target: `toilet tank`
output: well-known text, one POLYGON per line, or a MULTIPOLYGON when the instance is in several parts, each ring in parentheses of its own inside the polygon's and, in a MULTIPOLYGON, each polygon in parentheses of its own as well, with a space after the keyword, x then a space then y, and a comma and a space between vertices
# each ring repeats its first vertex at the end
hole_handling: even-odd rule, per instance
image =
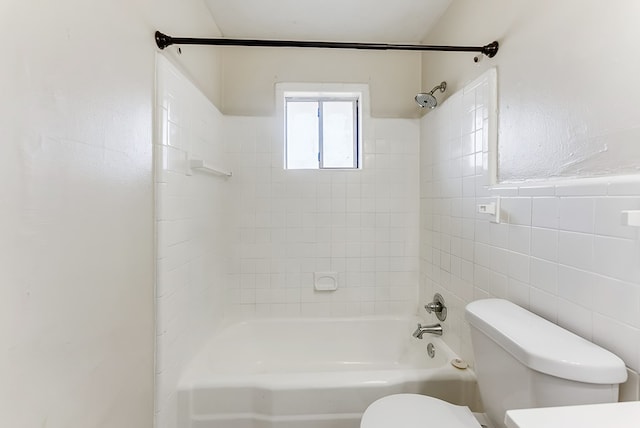
POLYGON ((624 362, 612 353, 508 301, 501 299, 485 299, 470 303, 466 308, 466 319, 470 323, 476 373, 483 405, 488 416, 497 427, 504 427, 505 412, 511 409, 614 402, 618 397, 618 384, 626 381, 627 375, 624 362))

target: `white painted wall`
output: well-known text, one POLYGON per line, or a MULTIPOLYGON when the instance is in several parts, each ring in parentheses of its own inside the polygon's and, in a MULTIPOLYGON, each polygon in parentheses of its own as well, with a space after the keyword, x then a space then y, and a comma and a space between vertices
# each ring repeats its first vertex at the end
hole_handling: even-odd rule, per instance
POLYGON ((451 94, 489 67, 497 66, 499 79, 499 133, 500 179, 505 182, 563 177, 637 173, 640 162, 640 79, 640 58, 634 54, 640 31, 637 22, 640 15, 640 2, 625 0, 612 3, 600 0, 570 0, 559 2, 551 0, 494 0, 486 1, 460 0, 454 2, 425 40, 429 43, 468 44, 486 44, 496 39, 500 41, 500 51, 494 59, 485 59, 475 66, 472 60, 473 54, 429 53, 423 55, 423 86, 430 88, 444 79, 450 84, 446 94, 451 94))
POLYGON ((282 82, 321 83, 362 83, 369 84, 371 97, 371 115, 375 117, 417 117, 420 113, 420 109, 412 99, 420 89, 420 53, 385 51, 380 52, 345 50, 254 48, 231 48, 223 50, 223 69, 224 89, 222 109, 225 114, 247 116, 272 116, 276 113, 275 84, 282 82))
MULTIPOLYGON (((9 0, 0 3, 0 35, 5 42, 0 78, 0 127, 3 136, 0 151, 0 339, 3 349, 0 353, 0 425, 10 427, 106 427, 129 428, 151 427, 153 414, 153 217, 152 134, 154 87, 154 32, 157 26, 168 32, 211 33, 212 25, 205 8, 197 1, 124 1, 94 2, 63 0, 54 2, 9 0)), ((218 98, 218 82, 209 80, 216 72, 216 57, 188 50, 181 57, 199 80, 207 79, 206 88, 213 99, 218 98)))

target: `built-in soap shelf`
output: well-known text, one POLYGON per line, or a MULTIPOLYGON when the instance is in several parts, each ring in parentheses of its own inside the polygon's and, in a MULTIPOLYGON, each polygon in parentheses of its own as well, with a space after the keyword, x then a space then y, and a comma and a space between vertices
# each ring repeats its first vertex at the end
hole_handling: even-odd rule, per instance
POLYGON ((629 226, 633 226, 640 227, 640 210, 626 210, 621 212, 621 221, 622 225, 629 226))
POLYGON ((232 177, 232 172, 220 169, 209 164, 205 161, 200 159, 190 159, 188 162, 188 170, 187 175, 193 175, 193 170, 197 170, 206 172, 217 175, 228 177, 232 177))
POLYGON ((337 290, 338 286, 338 272, 314 272, 314 289, 317 291, 333 291, 337 290))

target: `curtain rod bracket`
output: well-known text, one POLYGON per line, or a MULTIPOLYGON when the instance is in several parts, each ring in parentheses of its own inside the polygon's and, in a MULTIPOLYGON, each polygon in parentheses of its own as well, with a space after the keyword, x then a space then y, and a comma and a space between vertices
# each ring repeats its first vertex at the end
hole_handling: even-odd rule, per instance
POLYGON ((172 37, 162 33, 160 31, 156 31, 155 34, 155 38, 157 47, 162 50, 169 46, 173 45, 173 39, 172 37))
POLYGON ((162 33, 156 30, 155 35, 156 43, 159 49, 163 49, 174 44, 206 45, 233 46, 276 47, 328 48, 335 49, 392 50, 419 51, 443 51, 466 52, 479 52, 492 59, 497 54, 499 47, 499 43, 495 41, 484 46, 442 46, 407 44, 366 43, 344 42, 302 41, 278 40, 237 39, 215 38, 175 38, 162 33))
POLYGON ((488 44, 483 47, 482 52, 485 55, 490 58, 493 58, 497 53, 499 49, 499 45, 498 41, 492 41, 494 42, 488 44))

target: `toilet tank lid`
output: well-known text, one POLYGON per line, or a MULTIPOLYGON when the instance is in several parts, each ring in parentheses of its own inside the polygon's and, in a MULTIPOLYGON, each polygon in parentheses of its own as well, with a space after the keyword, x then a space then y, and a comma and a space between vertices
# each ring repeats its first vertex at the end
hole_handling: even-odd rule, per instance
POLYGON ((527 367, 540 372, 565 379, 588 383, 603 384, 616 384, 626 381, 627 374, 624 362, 614 354, 514 304, 504 299, 485 299, 472 302, 466 306, 466 318, 472 326, 485 334, 527 367))

